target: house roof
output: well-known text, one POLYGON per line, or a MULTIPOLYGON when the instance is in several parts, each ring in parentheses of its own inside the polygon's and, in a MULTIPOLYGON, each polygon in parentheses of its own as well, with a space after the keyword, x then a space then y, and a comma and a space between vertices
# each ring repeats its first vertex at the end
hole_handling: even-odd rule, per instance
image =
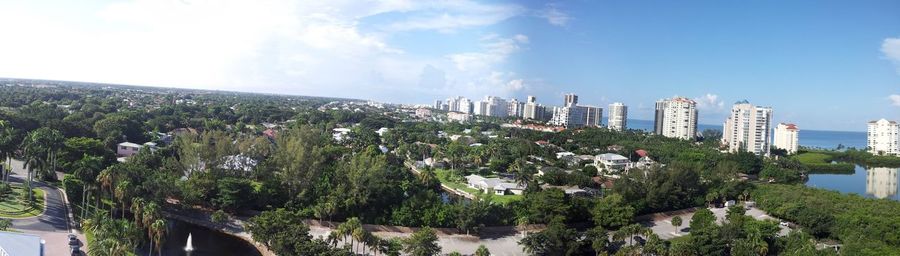
POLYGON ((645 157, 649 156, 649 154, 646 150, 640 149, 636 150, 635 153, 639 155, 641 157, 645 157))
POLYGON ((597 156, 598 159, 603 160, 609 161, 622 160, 627 160, 629 159, 621 155, 609 153, 605 153, 597 156))
POLYGON ((38 256, 42 255, 42 250, 43 244, 42 240, 39 236, 27 234, 16 233, 0 231, 0 247, 7 255, 26 256, 38 256))
POLYGON ((143 145, 138 144, 130 142, 121 142, 123 143, 119 143, 118 146, 132 147, 137 148, 143 147, 143 145))

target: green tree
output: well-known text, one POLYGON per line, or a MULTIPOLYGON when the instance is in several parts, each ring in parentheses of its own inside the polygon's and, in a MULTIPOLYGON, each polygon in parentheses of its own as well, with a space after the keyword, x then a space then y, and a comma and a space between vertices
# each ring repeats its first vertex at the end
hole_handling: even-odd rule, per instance
POLYGON ((679 216, 674 216, 671 220, 671 222, 673 226, 674 229, 675 227, 675 232, 680 233, 680 227, 682 223, 683 219, 679 216))
POLYGON ((415 256, 428 256, 440 254, 441 248, 437 243, 438 239, 434 231, 428 227, 423 227, 416 231, 409 237, 403 240, 404 249, 402 250, 407 254, 415 256))
POLYGON ((577 254, 581 244, 576 230, 568 228, 561 221, 553 221, 543 230, 539 232, 529 234, 518 242, 522 246, 524 251, 531 255, 573 255, 577 254))
POLYGON ((622 196, 618 194, 611 194, 598 201, 598 202, 594 207, 592 211, 593 218, 596 224, 605 228, 615 228, 624 226, 632 221, 635 211, 633 207, 625 203, 622 196))
POLYGON ((491 254, 489 250, 483 245, 479 245, 479 246, 475 252, 475 256, 490 256, 491 254))

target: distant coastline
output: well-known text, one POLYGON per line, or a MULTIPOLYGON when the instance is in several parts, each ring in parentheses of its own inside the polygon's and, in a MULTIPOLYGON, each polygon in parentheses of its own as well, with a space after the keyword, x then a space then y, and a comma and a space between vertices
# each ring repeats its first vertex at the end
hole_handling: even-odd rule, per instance
MULTIPOLYGON (((867 136, 866 132, 840 131, 806 130, 801 128, 799 139, 800 146, 827 149, 835 149, 840 145, 847 147, 854 147, 860 149, 864 149, 866 145, 867 136)), ((637 129, 647 131, 653 131, 653 120, 628 119, 627 129, 637 129)), ((707 129, 722 130, 722 125, 698 124, 698 131, 702 131, 707 129)))

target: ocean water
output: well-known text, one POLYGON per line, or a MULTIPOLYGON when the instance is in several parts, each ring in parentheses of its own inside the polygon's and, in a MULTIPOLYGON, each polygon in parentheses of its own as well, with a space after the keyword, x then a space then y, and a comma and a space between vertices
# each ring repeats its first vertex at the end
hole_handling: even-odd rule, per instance
MULTIPOLYGON (((831 149, 835 149, 840 145, 847 147, 854 147, 860 149, 864 149, 866 145, 867 136, 866 132, 830 131, 807 130, 801 129, 799 135, 799 142, 801 146, 814 148, 831 149)), ((627 124, 627 129, 636 129, 653 132, 653 120, 628 119, 627 124)), ((707 129, 722 130, 722 125, 698 124, 698 131, 702 131, 707 129)))

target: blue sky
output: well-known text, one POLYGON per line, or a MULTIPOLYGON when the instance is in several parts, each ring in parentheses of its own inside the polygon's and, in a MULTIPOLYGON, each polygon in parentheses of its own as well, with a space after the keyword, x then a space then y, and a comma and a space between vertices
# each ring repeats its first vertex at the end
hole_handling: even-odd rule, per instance
POLYGON ((0 40, 0 77, 21 77, 357 98, 403 103, 426 103, 456 95, 477 99, 490 95, 519 98, 535 94, 543 104, 561 105, 563 92, 579 93, 582 103, 603 106, 619 100, 630 106, 631 118, 650 119, 654 100, 679 95, 700 101, 701 123, 720 124, 734 101, 746 99, 755 104, 774 107, 776 121, 797 123, 802 129, 863 131, 866 121, 879 118, 900 119, 900 7, 899 1, 511 1, 359 0, 301 1, 276 0, 260 1, 136 0, 122 1, 11 1, 0 2, 0 30, 18 40, 0 40))

